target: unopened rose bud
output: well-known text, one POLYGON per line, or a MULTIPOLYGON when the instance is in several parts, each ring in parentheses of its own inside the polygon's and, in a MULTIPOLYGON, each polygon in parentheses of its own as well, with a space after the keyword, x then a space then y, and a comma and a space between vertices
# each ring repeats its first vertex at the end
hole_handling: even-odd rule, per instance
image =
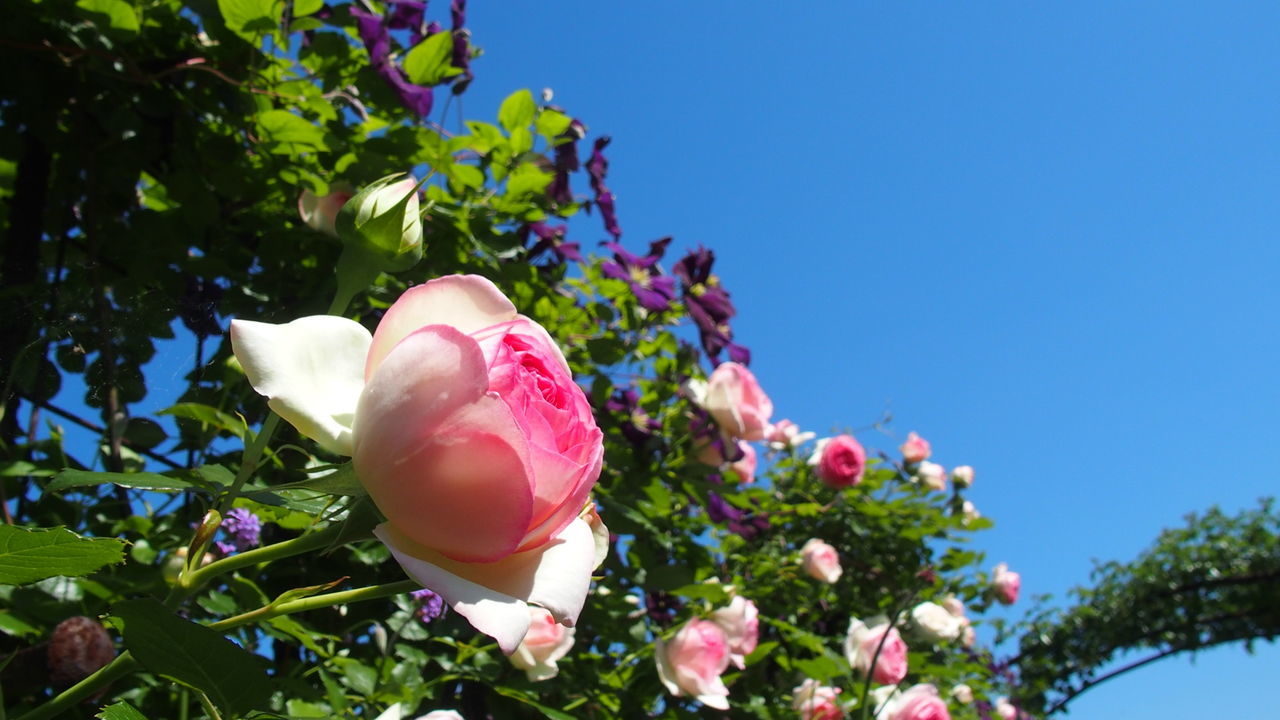
POLYGON ((946 471, 941 465, 928 461, 923 461, 918 464, 916 473, 913 479, 934 490, 943 491, 946 489, 946 471))
POLYGON ((361 261, 381 271, 397 272, 409 269, 421 259, 423 230, 420 218, 416 182, 413 178, 395 174, 381 179, 364 188, 343 205, 336 218, 335 226, 338 237, 353 255, 345 256, 347 261, 361 261))
POLYGON ((900 446, 900 450, 906 463, 911 464, 918 463, 928 459, 931 453, 931 447, 929 442, 921 437, 915 432, 910 432, 906 441, 900 446))
POLYGON ((96 620, 82 616, 73 616, 59 623, 54 630, 48 649, 48 662, 51 683, 56 688, 64 688, 79 682, 109 663, 116 657, 116 650, 109 634, 96 620))
POLYGON ((967 488, 972 486, 975 475, 974 469, 969 465, 955 467, 952 472, 952 480, 956 487, 961 488, 967 488))
POLYGON ((335 183, 330 186, 330 194, 318 196, 308 189, 302 191, 298 201, 298 209, 300 217, 306 224, 316 230, 336 236, 335 222, 339 211, 355 194, 354 188, 346 183, 335 183))

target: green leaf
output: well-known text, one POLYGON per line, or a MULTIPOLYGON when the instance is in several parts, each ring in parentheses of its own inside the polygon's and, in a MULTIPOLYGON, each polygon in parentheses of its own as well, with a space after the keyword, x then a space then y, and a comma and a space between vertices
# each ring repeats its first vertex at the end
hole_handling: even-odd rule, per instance
POLYGON ((504 687, 499 686, 492 688, 499 694, 517 700, 535 709, 551 720, 574 720, 574 716, 556 709, 540 704, 521 691, 514 688, 504 687))
POLYGON ((101 18, 94 18, 95 22, 101 25, 105 20, 106 25, 112 30, 131 35, 137 33, 139 29, 139 23, 137 15, 131 4, 122 0, 79 0, 76 5, 87 14, 101 18))
POLYGON ((284 485, 275 486, 272 490, 304 489, 327 494, 347 496, 363 496, 369 494, 356 475, 353 463, 347 462, 333 471, 323 475, 284 485))
POLYGON ((571 118, 563 113, 553 109, 547 108, 538 113, 535 125, 537 132, 548 139, 558 136, 566 131, 572 122, 571 118))
POLYGON ((403 67, 410 81, 416 84, 431 86, 437 84, 450 75, 453 69, 449 63, 452 47, 452 32, 443 31, 430 36, 411 49, 404 58, 403 67))
POLYGON ((324 0, 294 0, 293 7, 293 16, 296 18, 312 14, 321 9, 324 5, 324 0))
POLYGON ((261 659, 241 648, 215 631, 177 616, 154 599, 137 599, 118 603, 111 609, 126 646, 138 661, 150 671, 203 692, 217 705, 237 715, 264 705, 271 693, 271 684, 262 667, 261 659))
POLYGON ((263 131, 264 139, 282 145, 302 146, 302 149, 327 150, 322 129, 310 122, 286 110, 274 109, 258 114, 257 119, 263 131))
POLYGON ((148 720, 139 711, 127 702, 122 701, 112 705, 104 707, 94 716, 103 720, 148 720))
POLYGON ((166 415, 198 421, 241 438, 245 436, 247 427, 244 421, 234 416, 210 406, 197 403, 179 403, 158 412, 157 414, 166 415))
POLYGON ((475 190, 481 189, 484 183, 484 174, 481 169, 472 165, 458 163, 451 165, 446 171, 449 178, 456 183, 465 187, 475 190))
POLYGON ((105 566, 122 562, 125 543, 113 538, 84 538, 64 528, 44 529, 26 529, 0 524, 0 584, 22 585, 56 576, 79 576, 93 572, 105 566))
POLYGON ((498 116, 499 122, 509 133, 518 128, 527 128, 533 120, 537 109, 536 104, 530 91, 525 89, 514 92, 504 100, 500 107, 498 116))
POLYGON ((60 493, 68 489, 101 485, 109 483, 125 488, 160 491, 180 491, 193 489, 193 483, 186 480, 148 472, 132 473, 119 473, 66 470, 59 473, 44 490, 51 493, 60 493))
POLYGON ((507 195, 511 197, 519 197, 526 194, 539 193, 543 191, 553 178, 553 174, 545 172, 532 163, 523 163, 510 173, 507 182, 507 195))
POLYGON ((255 44, 260 34, 274 31, 279 26, 283 13, 283 0, 218 0, 218 7, 228 28, 244 39, 255 44))

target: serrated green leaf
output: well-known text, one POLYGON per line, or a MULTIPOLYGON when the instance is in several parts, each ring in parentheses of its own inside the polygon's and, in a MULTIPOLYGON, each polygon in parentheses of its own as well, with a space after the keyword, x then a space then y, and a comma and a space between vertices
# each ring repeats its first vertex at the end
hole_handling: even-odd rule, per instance
POLYGON ((104 23, 111 30, 130 35, 138 33, 139 23, 137 14, 131 4, 122 0, 79 0, 76 6, 90 16, 94 16, 100 26, 104 23))
POLYGON ((499 122, 509 133, 518 128, 527 128, 533 120, 537 109, 536 104, 530 91, 526 89, 521 89, 507 97, 501 104, 498 116, 499 122))
POLYGON ((410 81, 416 84, 428 86, 436 85, 451 74, 452 68, 449 63, 453 43, 451 32, 443 31, 430 36, 414 47, 406 55, 403 62, 404 70, 410 81))
POLYGON ((203 692, 217 705, 235 714, 241 714, 264 705, 271 693, 271 684, 262 667, 261 659, 236 645, 215 631, 177 616, 154 599, 138 599, 117 603, 112 609, 112 614, 122 633, 125 645, 138 661, 150 671, 203 692))
POLYGON ((69 489, 101 485, 109 483, 126 488, 159 491, 180 491, 194 489, 196 485, 186 480, 153 473, 142 472, 138 473, 120 473, 65 470, 58 474, 45 489, 46 492, 59 493, 69 489))
POLYGON ((84 538, 64 528, 44 529, 26 529, 0 524, 0 584, 22 585, 57 576, 79 576, 93 572, 105 566, 122 562, 125 543, 113 538, 84 538))
POLYGON ((147 720, 147 718, 126 701, 122 701, 102 708, 95 716, 104 720, 147 720))

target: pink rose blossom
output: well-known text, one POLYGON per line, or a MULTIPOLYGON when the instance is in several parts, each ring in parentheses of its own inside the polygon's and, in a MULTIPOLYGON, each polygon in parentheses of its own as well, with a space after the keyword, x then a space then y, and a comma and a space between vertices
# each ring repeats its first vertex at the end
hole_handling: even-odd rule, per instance
POLYGON ((1018 716, 1018 711, 1014 705, 1007 698, 1002 696, 997 698, 994 709, 997 716, 1004 720, 1016 720, 1018 716))
POLYGON ((913 686, 894 698, 888 710, 888 720, 951 720, 946 704, 939 696, 935 686, 928 684, 919 684, 913 686))
POLYGON ((531 681, 541 681, 551 679, 558 674, 557 661, 564 657, 574 644, 574 629, 557 623, 548 611, 539 607, 529 606, 530 627, 522 642, 509 658, 513 665, 524 670, 531 681))
POLYGON ((842 689, 821 685, 815 679, 807 678, 801 685, 792 690, 794 698, 792 707, 799 713, 801 720, 839 720, 845 717, 844 709, 837 698, 842 689))
POLYGON ((911 464, 927 460, 931 453, 930 443, 913 431, 909 433, 907 440, 900 446, 900 450, 906 463, 911 464))
POLYGON ((798 427, 791 420, 783 419, 777 423, 768 425, 765 434, 765 439, 773 450, 783 450, 789 447, 795 447, 816 437, 814 432, 800 432, 798 427))
POLYGON ((813 537, 801 548, 801 562, 806 572, 816 579, 829 583, 835 583, 842 574, 838 553, 834 547, 819 539, 813 537))
POLYGON ((1020 591, 1020 576, 1018 572, 1009 571, 1006 563, 1000 563, 995 567, 992 577, 992 586, 1000 603, 1010 605, 1016 602, 1020 591))
POLYGON ((881 622, 872 627, 857 618, 853 618, 845 642, 845 653, 850 666, 865 676, 870 673, 873 681, 883 685, 899 684, 908 672, 907 648, 898 631, 887 622, 881 622))
POLYGON ((935 490, 942 491, 946 491, 946 472, 943 466, 929 461, 921 461, 917 467, 915 477, 919 482, 928 487, 935 490))
POLYGON ((953 594, 950 594, 946 596, 941 604, 948 612, 954 616, 962 618, 966 616, 966 609, 962 601, 953 594))
POLYGON ((477 276, 449 276, 409 289, 386 311, 372 337, 362 325, 338 316, 312 316, 281 325, 234 320, 231 331, 232 347, 252 385, 284 419, 332 453, 353 456, 355 472, 387 520, 374 531, 409 575, 436 593, 510 655, 530 628, 528 602, 547 608, 559 623, 572 627, 584 603, 597 553, 592 527, 579 517, 602 467, 603 444, 586 396, 574 381, 559 349, 541 326, 521 315, 491 281, 477 276))
POLYGON ((753 652, 757 646, 759 629, 758 611, 753 601, 738 596, 732 599, 729 606, 716 610, 712 615, 712 621, 719 625, 726 635, 732 664, 740 669, 745 669, 745 657, 753 652))
MULTIPOLYGON (((347 183, 337 182, 330 185, 330 194, 323 196, 316 196, 310 189, 304 189, 297 202, 299 215, 305 224, 316 230, 332 235, 336 235, 335 223, 337 215, 342 206, 356 194, 354 188, 347 183)), ((412 180, 409 187, 413 187, 412 180)))
POLYGON ((684 625, 668 643, 658 638, 655 644, 655 657, 659 678, 665 687, 675 696, 693 696, 703 704, 716 709, 728 710, 728 690, 720 676, 727 670, 730 660, 730 652, 727 637, 719 625, 709 620, 693 619, 684 625))
POLYGON ((808 463, 815 466, 815 471, 819 478, 829 487, 840 488, 857 485, 861 481, 866 462, 866 452, 857 440, 849 435, 841 435, 820 440, 808 463))
POLYGON ((966 624, 961 636, 961 642, 964 647, 971 648, 976 644, 976 632, 972 625, 968 624, 966 619, 966 624))
POLYGON ((963 488, 967 488, 972 486, 975 478, 975 470, 970 466, 965 465, 955 467, 952 471, 952 480, 956 487, 963 488))
POLYGON ((734 462, 729 464, 729 468, 737 474, 742 484, 749 484, 753 482, 758 465, 758 457, 756 449, 751 444, 739 441, 738 446, 742 453, 742 458, 734 462))
POLYGON ((716 421, 723 433, 737 439, 751 441, 764 440, 766 428, 773 411, 773 405, 750 370, 738 363, 730 361, 720 364, 708 379, 702 405, 716 421))

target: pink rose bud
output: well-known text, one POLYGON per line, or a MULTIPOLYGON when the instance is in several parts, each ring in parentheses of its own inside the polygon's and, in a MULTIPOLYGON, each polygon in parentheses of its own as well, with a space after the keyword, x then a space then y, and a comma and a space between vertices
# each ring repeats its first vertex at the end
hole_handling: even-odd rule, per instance
POLYGON ((753 652, 757 646, 759 629, 758 611, 753 601, 740 597, 734 597, 729 606, 716 610, 712 615, 712 620, 721 627, 727 638, 731 662, 739 669, 745 669, 745 657, 753 652))
POLYGON ((865 677, 869 672, 874 682, 884 685, 895 685, 901 682, 908 670, 907 654, 908 648, 897 630, 886 621, 870 627, 859 619, 853 617, 845 642, 845 652, 849 665, 865 677))
POLYGON ((840 435, 830 438, 825 438, 819 441, 808 463, 815 466, 815 471, 819 478, 827 485, 834 488, 852 487, 861 481, 866 462, 866 454, 864 448, 851 435, 840 435))
POLYGON ((917 467, 915 477, 920 483, 934 490, 942 491, 946 491, 946 472, 942 465, 927 461, 921 461, 917 467))
POLYGON ((715 420, 723 432, 734 438, 749 441, 759 441, 764 439, 766 428, 773 411, 772 402, 763 391, 752 372, 741 364, 732 361, 720 364, 713 372, 707 382, 705 393, 701 404, 715 420))
POLYGON ((771 424, 766 428, 765 439, 773 450, 783 450, 789 447, 795 447, 816 437, 814 432, 800 432, 798 427, 791 420, 784 419, 775 424, 771 424))
POLYGON ((952 480, 956 487, 963 488, 967 488, 972 486, 974 481, 975 473, 974 469, 970 466, 965 465, 954 468, 952 472, 952 480))
POLYGON ((838 553, 834 547, 819 539, 814 538, 807 541, 801 550, 801 561, 805 571, 812 577, 827 583, 835 583, 842 574, 838 553))
POLYGON ((844 708, 837 699, 842 689, 820 685, 818 681, 808 678, 800 686, 793 689, 793 709, 798 712, 801 720, 839 720, 845 716, 844 708))
POLYGON ((254 389, 269 399, 270 408, 329 452, 353 456, 355 473, 387 520, 374 531, 409 575, 436 593, 480 631, 494 637, 505 654, 513 653, 530 627, 529 602, 547 608, 561 625, 573 626, 585 601, 597 555, 592 527, 579 516, 600 473, 604 446, 589 403, 547 330, 522 315, 491 281, 478 276, 449 276, 408 289, 386 312, 373 335, 357 322, 334 316, 308 316, 281 326, 235 319, 230 330, 233 350, 254 389))
POLYGON ((1007 698, 1002 696, 997 698, 994 709, 997 716, 1003 720, 1016 720, 1018 716, 1018 712, 1015 706, 1007 698))
POLYGON ((1000 563, 995 567, 992 577, 992 586, 998 599, 1002 604, 1010 605, 1017 601, 1020 589, 1020 573, 1009 571, 1006 563, 1000 563))
POLYGON ((974 698, 972 690, 967 684, 960 683, 954 686, 951 692, 951 696, 959 703, 965 705, 972 703, 974 698))
POLYGON ((745 442, 739 441, 738 446, 743 455, 741 459, 730 464, 729 468, 737 474, 741 483, 746 484, 753 483, 758 464, 758 457, 757 452, 753 446, 745 442))
POLYGON ((945 703, 939 696, 935 686, 928 684, 918 684, 908 689, 892 700, 888 715, 888 720, 950 720, 949 712, 945 703))
POLYGON ((655 643, 655 657, 659 678, 665 687, 676 697, 690 695, 706 706, 722 710, 729 710, 727 698, 729 693, 720 676, 727 670, 730 660, 730 652, 726 635, 719 625, 709 620, 693 619, 684 625, 668 643, 659 638, 655 643))
POLYGON ((536 682, 551 679, 558 674, 557 661, 565 656, 574 644, 574 629, 557 623, 548 611, 539 607, 529 606, 530 628, 523 640, 509 659, 515 667, 525 670, 529 680, 536 682))
POLYGON ((925 460, 930 456, 931 452, 930 444, 913 431, 909 433, 907 440, 900 446, 900 450, 906 463, 911 464, 921 462, 925 460))
POLYGON ((350 184, 340 182, 331 184, 329 195, 317 196, 309 189, 304 189, 298 200, 298 208, 299 214, 304 223, 316 230, 336 236, 335 222, 339 211, 346 202, 355 195, 355 190, 350 184))

